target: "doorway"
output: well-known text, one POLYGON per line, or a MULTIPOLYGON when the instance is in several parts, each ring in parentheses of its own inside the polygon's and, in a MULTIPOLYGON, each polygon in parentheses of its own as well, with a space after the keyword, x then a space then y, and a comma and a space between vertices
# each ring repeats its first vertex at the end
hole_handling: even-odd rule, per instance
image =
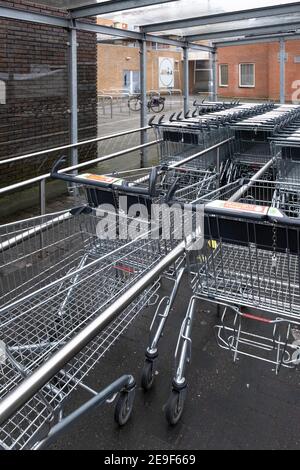
POLYGON ((123 73, 123 87, 128 93, 133 94, 140 93, 140 71, 126 70, 123 73))

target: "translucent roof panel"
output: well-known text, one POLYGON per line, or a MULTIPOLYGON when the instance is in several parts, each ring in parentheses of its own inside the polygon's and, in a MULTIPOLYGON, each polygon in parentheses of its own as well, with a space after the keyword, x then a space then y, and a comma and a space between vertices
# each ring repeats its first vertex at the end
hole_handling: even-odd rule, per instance
MULTIPOLYGON (((163 4, 160 6, 147 7, 144 11, 142 8, 118 14, 113 13, 113 18, 117 21, 123 21, 125 18, 129 20, 128 23, 132 23, 132 19, 138 25, 146 24, 157 22, 187 18, 195 16, 234 11, 238 10, 291 3, 297 3, 297 1, 289 0, 278 1, 270 0, 244 0, 242 3, 235 0, 176 0, 171 4, 163 4)), ((73 9, 96 4, 108 2, 117 4, 121 0, 27 0, 33 3, 46 5, 63 9, 73 9)))
POLYGON ((299 3, 299 1, 287 0, 280 1, 268 0, 245 0, 241 2, 234 0, 178 0, 173 3, 158 5, 144 9, 138 9, 105 15, 103 16, 119 22, 125 23, 138 26, 149 24, 158 23, 166 21, 180 20, 189 18, 227 12, 266 7, 276 5, 281 5, 295 3, 299 3))
POLYGON ((236 36, 246 35, 249 28, 249 35, 259 35, 293 31, 297 31, 300 24, 300 2, 296 0, 283 0, 279 1, 269 0, 245 0, 241 2, 234 0, 163 0, 161 4, 157 0, 153 0, 155 4, 146 0, 93 0, 36 0, 32 3, 39 3, 66 9, 71 9, 75 18, 80 18, 88 14, 97 14, 97 9, 80 9, 89 6, 94 7, 98 4, 103 6, 107 4, 107 7, 102 9, 101 17, 109 19, 116 23, 128 24, 128 30, 137 30, 142 26, 148 26, 147 32, 180 37, 195 36, 202 35, 198 39, 211 39, 233 37, 236 30, 236 36), (259 13, 253 12, 253 18, 243 11, 270 7, 279 6, 287 5, 288 11, 272 13, 268 10, 259 13), (201 18, 210 15, 219 15, 217 19, 203 19, 201 24, 201 18), (234 13, 231 17, 223 20, 220 15, 234 13), (177 25, 159 25, 163 23, 176 21, 177 25), (122 11, 115 12, 116 6, 121 8, 132 8, 122 11), (198 23, 188 24, 188 19, 196 19, 198 23), (234 14, 242 11, 240 18, 235 18, 234 14), (113 12, 103 14, 105 9, 107 13, 112 8, 113 12), (141 5, 140 9, 135 7, 141 5), (253 28, 258 28, 256 32, 253 28))
POLYGON ((257 28, 274 27, 278 33, 282 30, 286 30, 286 27, 290 27, 291 30, 300 29, 300 10, 298 14, 277 17, 252 19, 247 20, 233 21, 225 23, 219 23, 215 25, 209 25, 197 27, 181 29, 169 30, 164 34, 170 35, 185 36, 204 35, 204 40, 207 33, 209 39, 214 33, 222 33, 226 35, 228 31, 232 32, 235 30, 245 30, 245 33, 248 29, 257 28))

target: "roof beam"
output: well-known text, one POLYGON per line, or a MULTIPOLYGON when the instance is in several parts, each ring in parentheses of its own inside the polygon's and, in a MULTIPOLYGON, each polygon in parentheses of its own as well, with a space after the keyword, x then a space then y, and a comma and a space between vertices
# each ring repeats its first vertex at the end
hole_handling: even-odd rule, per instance
POLYGON ((145 32, 155 32, 176 29, 183 29, 187 28, 234 21, 238 21, 256 18, 260 18, 279 15, 281 16, 300 12, 300 2, 292 3, 284 5, 271 6, 267 7, 244 10, 215 14, 172 21, 158 23, 142 26, 142 30, 145 32))
POLYGON ((81 22, 75 22, 75 26, 77 30, 102 34, 112 36, 119 38, 137 40, 145 40, 151 42, 175 46, 176 47, 184 47, 188 46, 189 48, 204 51, 210 52, 214 50, 214 48, 209 46, 197 44, 193 44, 163 36, 146 35, 140 32, 127 30, 100 25, 81 22))
POLYGON ((198 34, 184 37, 186 40, 191 42, 201 40, 210 40, 219 38, 224 39, 231 37, 245 36, 250 35, 255 35, 260 36, 266 34, 273 34, 292 31, 300 28, 300 18, 289 21, 289 24, 283 24, 281 23, 269 25, 245 28, 240 29, 240 28, 221 31, 198 34))
POLYGON ((121 12, 121 11, 139 8, 142 8, 159 4, 174 2, 179 0, 122 0, 114 1, 116 0, 111 0, 104 3, 98 3, 81 7, 76 8, 69 11, 73 19, 101 15, 111 13, 121 12))
POLYGON ((187 43, 187 42, 174 39, 163 36, 158 36, 146 35, 140 32, 126 30, 90 23, 75 21, 65 18, 42 14, 19 9, 0 6, 0 17, 15 20, 47 25, 65 28, 75 28, 80 31, 84 31, 94 33, 98 33, 125 39, 142 40, 175 46, 176 47, 183 47, 187 46, 192 49, 204 51, 212 51, 215 49, 209 46, 187 43))
POLYGON ((292 34, 283 33, 281 34, 273 35, 259 36, 252 38, 242 38, 223 41, 217 41, 212 44, 217 48, 228 47, 233 46, 246 45, 258 43, 262 43, 277 42, 281 39, 284 39, 288 41, 293 40, 300 40, 300 34, 290 33, 292 34))
MULTIPOLYGON (((216 48, 215 47, 211 47, 208 49, 205 48, 200 45, 196 44, 187 43, 181 44, 177 47, 184 47, 184 46, 189 48, 189 49, 207 52, 215 52, 216 50, 216 48)), ((119 39, 115 37, 113 39, 109 38, 105 39, 98 39, 97 42, 99 44, 105 44, 109 43, 109 45, 112 41, 116 41, 119 39)))
POLYGON ((40 14, 35 12, 31 12, 19 9, 12 8, 0 6, 0 17, 8 19, 24 21, 40 24, 51 25, 49 26, 65 27, 69 27, 70 23, 68 19, 44 14, 40 14))

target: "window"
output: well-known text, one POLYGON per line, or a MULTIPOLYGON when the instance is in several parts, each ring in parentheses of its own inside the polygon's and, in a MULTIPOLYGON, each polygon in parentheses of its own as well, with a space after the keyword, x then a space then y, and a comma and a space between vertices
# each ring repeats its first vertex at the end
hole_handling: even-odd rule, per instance
POLYGON ((239 65, 239 86, 242 87, 255 87, 255 64, 251 63, 244 63, 239 65))
POLYGON ((219 69, 219 86, 222 87, 228 87, 228 64, 220 64, 219 69))
POLYGON ((196 93, 208 93, 209 91, 209 85, 211 77, 210 62, 206 60, 196 60, 195 62, 194 75, 194 88, 193 92, 196 93))

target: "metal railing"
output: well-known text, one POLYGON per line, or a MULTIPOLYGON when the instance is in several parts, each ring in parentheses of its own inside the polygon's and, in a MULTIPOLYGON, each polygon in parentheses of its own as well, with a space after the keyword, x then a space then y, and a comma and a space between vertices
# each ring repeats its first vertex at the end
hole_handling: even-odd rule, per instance
MULTIPOLYGON (((28 187, 34 184, 39 184, 39 198, 40 214, 43 215, 46 213, 46 181, 50 179, 52 174, 47 173, 1 188, 0 189, 0 196, 28 187)), ((160 140, 156 140, 140 145, 132 147, 109 154, 105 156, 98 157, 78 164, 61 169, 59 172, 75 172, 80 169, 93 166, 93 165, 116 158, 157 145, 163 141, 160 140)), ((21 156, 0 161, 0 165, 6 163, 13 163, 21 160, 25 160, 33 156, 38 156, 53 152, 66 150, 72 148, 76 148, 88 143, 110 139, 114 136, 118 137, 122 135, 128 135, 138 131, 147 130, 150 128, 148 127, 143 128, 103 137, 93 139, 86 141, 80 142, 76 144, 72 144, 21 156)), ((203 156, 214 150, 218 152, 221 147, 230 142, 233 138, 230 138, 194 154, 173 165, 175 167, 189 162, 196 158, 203 156)))
MULTIPOLYGON (((12 165, 21 162, 25 162, 33 158, 40 157, 58 152, 63 152, 71 149, 78 148, 93 143, 97 143, 109 140, 114 138, 131 135, 135 133, 149 130, 151 129, 148 125, 147 127, 135 129, 92 139, 79 142, 75 144, 69 144, 16 157, 0 160, 0 172, 3 165, 12 165)), ((0 196, 3 196, 9 193, 38 184, 39 186, 39 202, 40 214, 43 215, 46 213, 46 182, 51 178, 50 171, 41 175, 0 188, 0 196)), ((95 164, 111 160, 115 158, 127 155, 133 152, 141 152, 145 149, 158 144, 160 140, 154 140, 141 145, 135 146, 117 151, 107 155, 87 160, 87 161, 63 168, 61 171, 76 171, 82 168, 89 167, 95 164)))

